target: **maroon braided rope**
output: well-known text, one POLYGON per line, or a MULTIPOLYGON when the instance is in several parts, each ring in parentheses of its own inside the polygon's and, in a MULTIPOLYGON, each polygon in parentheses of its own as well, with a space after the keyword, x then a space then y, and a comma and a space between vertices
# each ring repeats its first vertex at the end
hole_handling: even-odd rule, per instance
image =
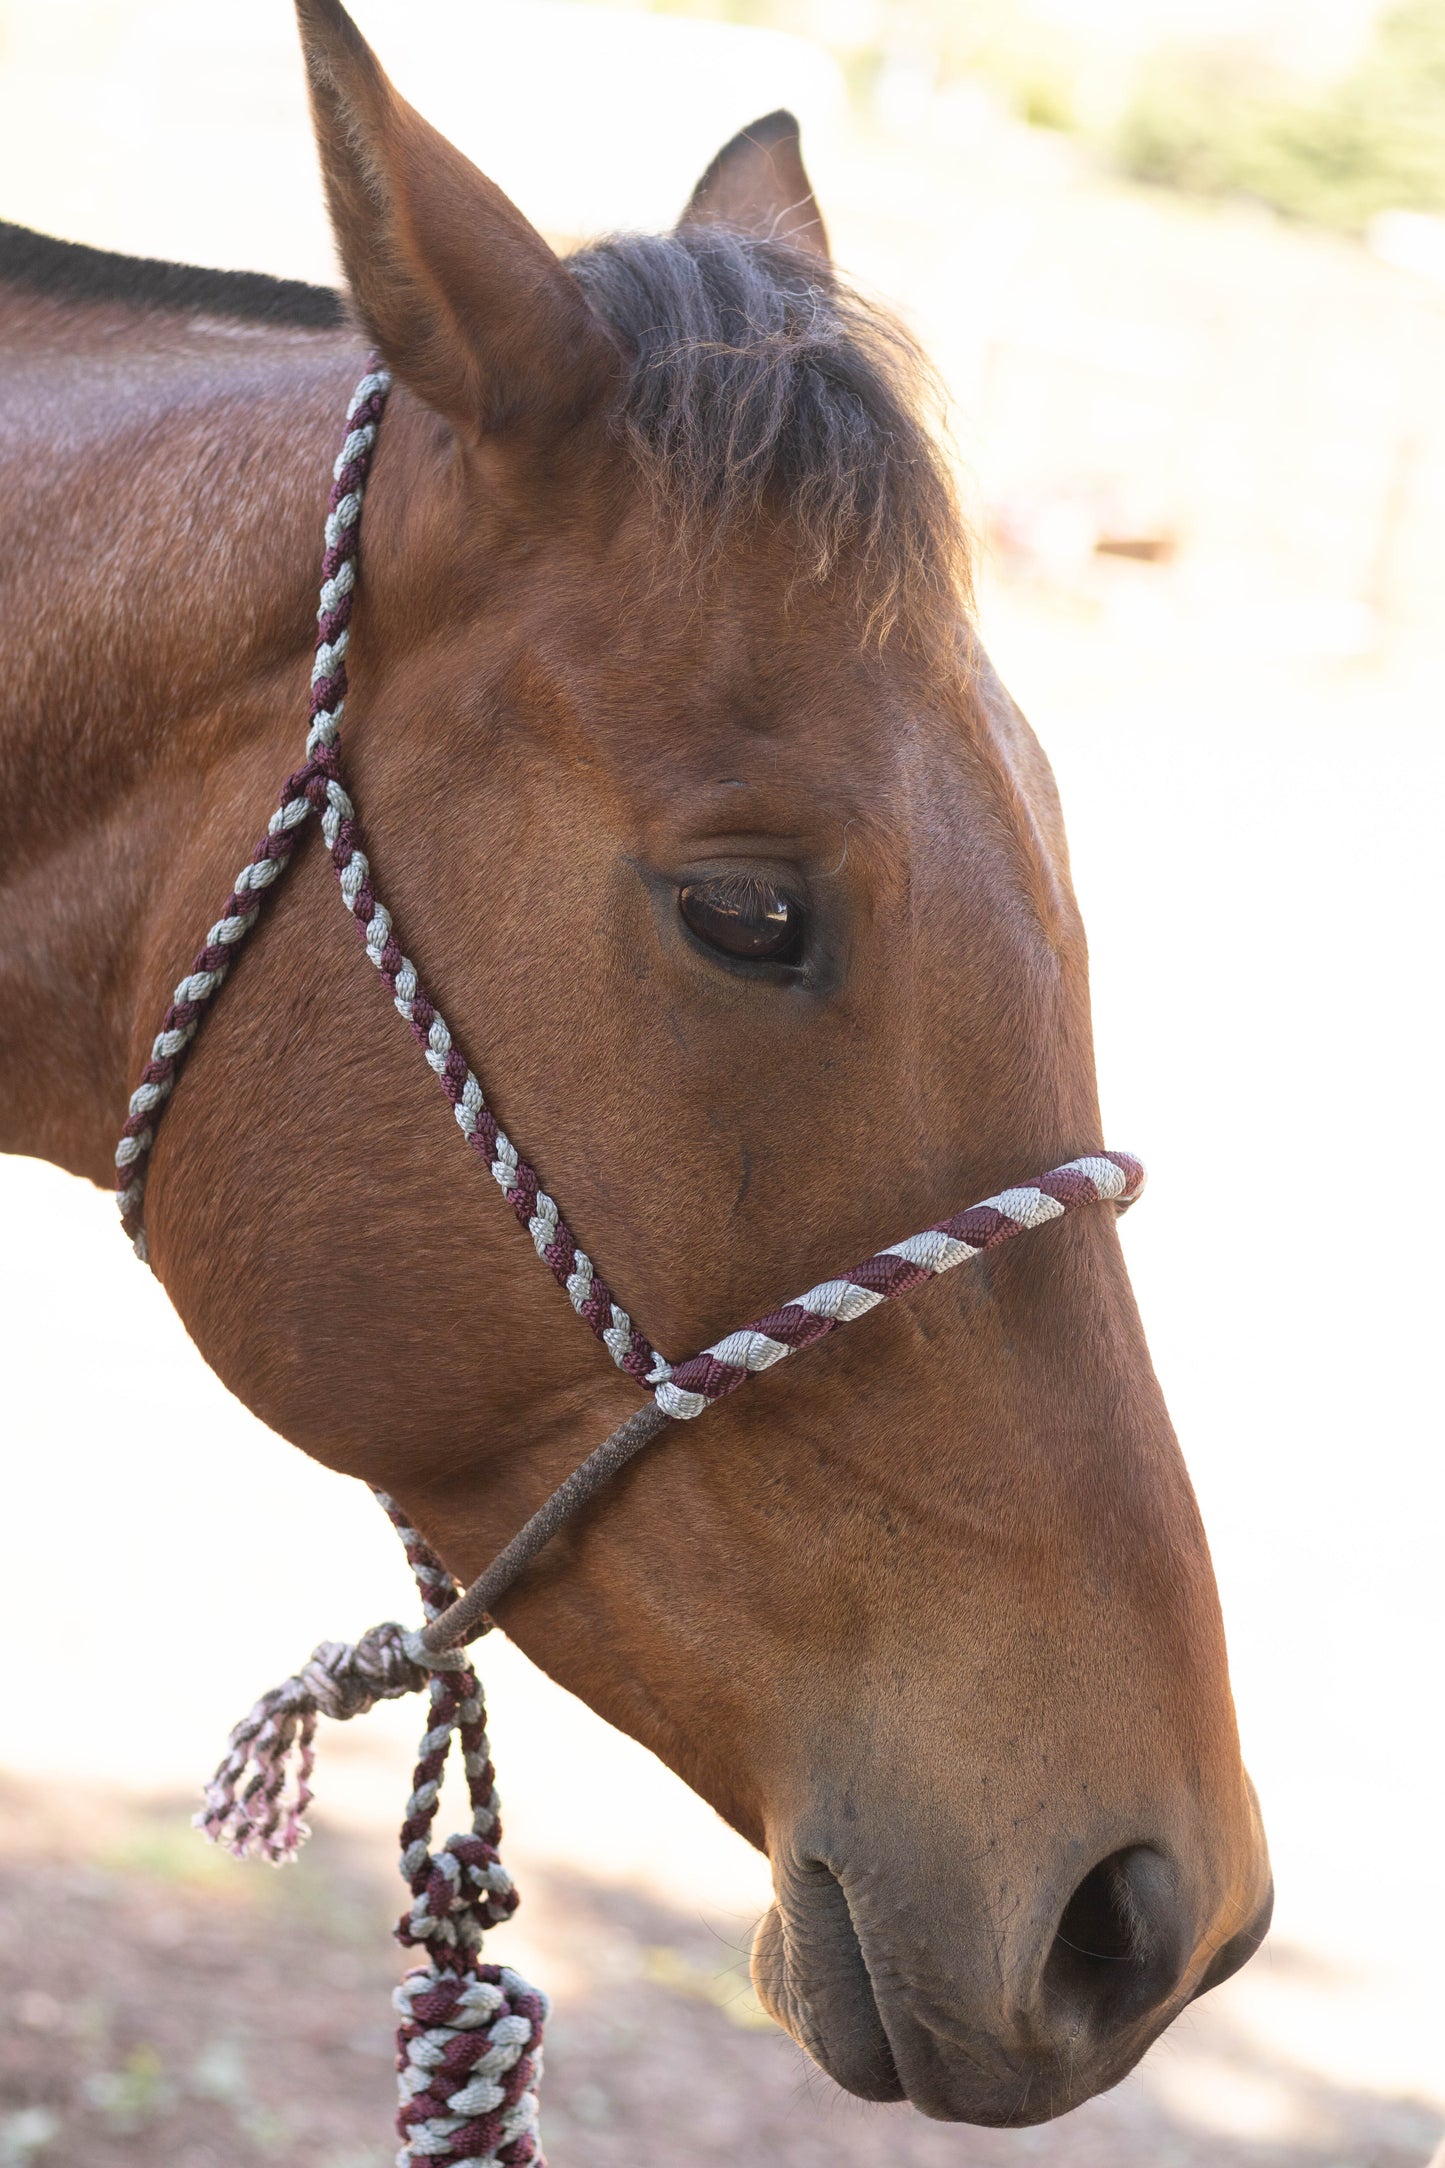
MULTIPOLYGON (((135 1146, 135 1151, 117 1164, 117 1184, 123 1229, 144 1255, 143 1196, 161 1109, 175 1087, 201 1020, 229 970, 232 950, 218 938, 210 937, 197 954, 166 1015, 133 1097, 121 1137, 135 1146)), ((270 828, 256 847, 251 863, 272 863, 281 872, 293 856, 300 833, 299 823, 270 828)), ((218 924, 242 922, 249 929, 258 915, 269 885, 252 894, 231 889, 218 924)), ((310 764, 288 780, 277 807, 278 814, 286 813, 303 791, 310 764)))
MULTIPOLYGON (((536 1169, 515 1150, 481 1093, 474 1074, 397 938, 391 919, 375 890, 358 810, 345 788, 335 747, 318 749, 308 792, 313 807, 320 811, 334 869, 367 951, 457 1116, 467 1116, 463 1126, 468 1145, 489 1166, 519 1224, 530 1233, 536 1228, 539 1204, 546 1194, 536 1169)), ((572 1306, 627 1374, 641 1384, 668 1369, 653 1344, 626 1318, 624 1347, 614 1346, 617 1318, 625 1317, 607 1283, 582 1250, 560 1210, 548 1197, 550 1234, 546 1242, 533 1242, 555 1280, 569 1294, 580 1264, 586 1265, 588 1289, 572 1306)))
POLYGON ((1103 1152, 1055 1169, 935 1224, 918 1236, 872 1256, 808 1294, 769 1312, 672 1369, 671 1378, 656 1387, 656 1403, 668 1414, 685 1418, 745 1385, 749 1379, 788 1355, 812 1346, 869 1309, 907 1293, 967 1258, 994 1250, 1041 1224, 1103 1201, 1125 1210, 1140 1194, 1146 1179, 1143 1163, 1126 1152, 1103 1152))
MULTIPOLYGON (((253 929, 265 901, 294 857, 308 811, 315 808, 310 792, 317 773, 314 753, 286 782, 268 828, 223 906, 221 915, 176 992, 132 1098, 117 1155, 117 1183, 123 1228, 144 1256, 143 1200, 155 1132, 203 1018, 228 973, 234 948, 253 929)), ((322 566, 324 584, 334 599, 318 618, 317 652, 343 644, 353 613, 360 534, 359 505, 369 474, 389 385, 373 365, 348 413, 348 447, 362 439, 352 457, 336 465, 328 507, 327 540, 322 566), (346 524, 337 521, 346 500, 356 500, 359 515, 346 524)), ((328 675, 313 678, 308 715, 312 727, 344 704, 347 683, 344 660, 328 675)))
MULTIPOLYGON (((467 1662, 431 1675, 431 1721, 413 1773, 413 1792, 400 1833, 404 1872, 415 1902, 395 1928, 402 1946, 473 1954, 484 1929, 501 1923, 516 1910, 519 1895, 509 1881, 496 1888, 501 1827, 481 1689, 474 1666, 467 1662), (451 1839, 445 1849, 462 1865, 465 1892, 461 1900, 428 1847, 437 1811, 439 1791, 453 1736, 461 1742, 469 1798, 476 1822, 486 1833, 451 1839)), ((400 1538, 415 1576, 429 1623, 440 1615, 460 1593, 455 1582, 391 1497, 376 1493, 400 1538)))
POLYGON ((790 1354, 813 1345, 843 1324, 978 1254, 990 1252, 1039 1225, 1101 1201, 1126 1210, 1144 1186, 1145 1170, 1133 1155, 1109 1151, 1073 1162, 955 1215, 755 1321, 680 1365, 655 1390, 653 1400, 617 1429, 546 1500, 465 1592, 423 1630, 423 1644, 436 1653, 461 1645, 485 1629, 496 1604, 563 1525, 673 1420, 688 1420, 790 1354))

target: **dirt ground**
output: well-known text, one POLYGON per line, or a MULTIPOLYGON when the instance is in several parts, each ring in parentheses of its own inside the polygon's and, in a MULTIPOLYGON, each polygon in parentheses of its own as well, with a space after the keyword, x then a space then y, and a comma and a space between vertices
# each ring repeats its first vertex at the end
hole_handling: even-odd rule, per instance
MULTIPOLYGON (((393 2158, 389 1992, 399 1966, 387 1934, 393 1892, 382 1846, 322 1829, 294 1872, 237 1866, 201 1845, 178 1798, 149 1806, 53 1797, 11 1781, 0 1794, 0 2164, 23 2168, 381 2168, 393 2158)), ((929 2124, 908 2110, 866 2108, 841 2096, 759 2012, 747 1983, 744 1951, 721 1944, 705 1924, 649 1899, 563 1871, 531 1878, 532 1938, 565 1946, 573 1985, 549 2026, 543 2100, 547 2150, 563 2168, 768 2161, 786 2168, 871 2168, 882 2159, 910 2168, 1038 2162, 1070 2168, 1420 2168, 1440 2128, 1429 2108, 1336 2090, 1256 2055, 1258 2084, 1292 2091, 1296 2121, 1318 2131, 1317 2143, 1232 2139, 1169 2113, 1155 2088, 1134 2081, 1079 2114, 1030 2132, 990 2133, 929 2124)), ((1239 2064, 1228 2021, 1203 2009, 1189 2023, 1187 2054, 1203 2069, 1239 2064)))

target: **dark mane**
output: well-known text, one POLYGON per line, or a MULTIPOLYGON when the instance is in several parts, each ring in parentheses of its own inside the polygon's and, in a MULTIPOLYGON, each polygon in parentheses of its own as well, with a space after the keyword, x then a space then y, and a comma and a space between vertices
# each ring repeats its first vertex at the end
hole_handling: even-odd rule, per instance
POLYGON ((345 321, 344 302, 334 290, 251 272, 229 272, 134 257, 56 239, 16 225, 0 222, 0 282, 61 301, 117 302, 143 308, 179 312, 207 312, 252 322, 320 329, 336 328, 345 321))
MULTIPOLYGON (((900 624, 917 629, 940 605, 968 599, 968 549, 950 472, 924 416, 936 387, 909 335, 883 311, 852 292, 814 258, 783 242, 695 226, 666 237, 618 237, 583 249, 567 259, 570 270, 629 355, 618 424, 664 515, 673 519, 695 564, 713 557, 732 531, 767 512, 783 512, 797 533, 804 577, 850 581, 878 638, 900 624)), ((257 273, 220 271, 112 253, 0 222, 0 282, 62 301, 108 302, 177 313, 205 312, 262 324, 333 330, 347 321, 345 299, 334 290, 257 273)))
POLYGON ((909 334, 882 311, 853 293, 814 258, 789 245, 707 226, 664 237, 621 237, 585 248, 568 258, 569 268, 630 357, 619 410, 620 426, 662 509, 674 516, 698 556, 712 555, 727 532, 769 510, 784 512, 799 534, 804 575, 819 580, 838 575, 855 583, 873 631, 882 638, 896 624, 916 626, 944 600, 962 603, 967 595, 967 544, 950 473, 924 417, 934 384, 909 334))

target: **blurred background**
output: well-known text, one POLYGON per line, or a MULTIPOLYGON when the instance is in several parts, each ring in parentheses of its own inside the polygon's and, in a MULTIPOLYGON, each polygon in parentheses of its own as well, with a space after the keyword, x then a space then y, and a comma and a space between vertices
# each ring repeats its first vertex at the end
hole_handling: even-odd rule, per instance
MULTIPOLYGON (((665 9, 544 0, 357 0, 355 12, 400 85, 559 241, 670 221, 719 142, 773 105, 794 107, 840 262, 903 312, 940 365, 979 546, 982 632, 1058 769, 1092 947, 1106 1135, 1148 1158, 1154 1187, 1123 1239, 1215 1548, 1246 1753, 1263 1797, 1280 1889, 1275 1933, 1260 1960, 1185 2017, 1118 2092, 1033 2133, 977 2133, 847 2101, 761 2018, 746 1980, 747 1941, 767 1898, 766 1867, 663 1769, 490 1639, 483 1657, 522 1913, 495 1947, 556 1995, 543 2123, 557 2168, 766 2160, 788 2167, 1043 2163, 1092 2168, 1421 2168, 1445 2128, 1442 1644, 1445 1622, 1435 1206, 1419 1170, 1438 1128, 1438 839, 1445 535, 1445 0, 720 0, 665 9)), ((323 1738, 317 1840, 286 1876, 216 1858, 188 1828, 189 1805, 234 1719, 318 1640, 412 1608, 393 1538, 363 1491, 306 1463, 224 1394, 119 1236, 109 1200, 36 1163, 0 1165, 6 1458, 0 1548, 0 2167, 379 2168, 389 2160, 392 1843, 417 1710, 394 1706, 323 1738)), ((332 279, 288 0, 0 0, 0 217, 127 251, 332 279)))

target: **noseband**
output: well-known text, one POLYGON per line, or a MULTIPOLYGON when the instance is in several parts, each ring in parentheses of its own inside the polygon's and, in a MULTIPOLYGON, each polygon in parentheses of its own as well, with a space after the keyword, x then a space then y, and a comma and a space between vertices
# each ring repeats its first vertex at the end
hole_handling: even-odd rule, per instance
POLYGON ((403 1871, 414 1896, 398 1937, 430 1951, 431 1963, 400 1988, 403 2162, 493 2161, 540 2164, 531 2084, 538 2072, 544 2000, 508 1970, 478 1963, 481 1933, 514 1910, 517 1896, 495 1853, 499 1830, 479 1685, 462 1647, 490 1627, 492 1608, 558 1530, 670 1423, 691 1420, 756 1376, 898 1295, 1018 1236, 1096 1202, 1128 1208, 1145 1183, 1141 1162, 1125 1153, 1092 1153, 998 1194, 869 1257, 675 1365, 665 1359, 621 1307, 530 1165, 499 1126, 478 1081, 400 944, 391 914, 379 897, 339 758, 363 496, 392 379, 378 366, 361 379, 350 405, 326 523, 307 751, 170 1006, 130 1105, 116 1157, 121 1221, 144 1259, 143 1201, 155 1131, 199 1027, 314 813, 366 951, 446 1095, 467 1144, 482 1157, 542 1260, 615 1363, 651 1396, 560 1486, 463 1594, 391 1500, 377 1493, 403 1539, 428 1619, 420 1633, 378 1626, 355 1645, 321 1644, 303 1671, 265 1697, 235 1731, 198 1823, 236 1853, 288 1859, 304 1837, 317 1713, 348 1717, 383 1699, 429 1687, 433 1705, 403 1834, 403 1871), (461 1735, 474 1827, 433 1856, 426 1847, 452 1733, 461 1735))

